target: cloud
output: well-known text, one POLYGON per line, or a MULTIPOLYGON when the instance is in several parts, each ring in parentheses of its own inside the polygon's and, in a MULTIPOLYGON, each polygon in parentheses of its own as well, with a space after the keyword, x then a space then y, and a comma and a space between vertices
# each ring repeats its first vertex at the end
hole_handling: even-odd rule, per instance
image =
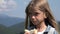
POLYGON ((25 5, 30 4, 28 3, 32 0, 25 0, 24 3, 25 5))
POLYGON ((17 6, 17 2, 16 4, 15 0, 0 0, 0 11, 9 11, 15 9, 17 6))

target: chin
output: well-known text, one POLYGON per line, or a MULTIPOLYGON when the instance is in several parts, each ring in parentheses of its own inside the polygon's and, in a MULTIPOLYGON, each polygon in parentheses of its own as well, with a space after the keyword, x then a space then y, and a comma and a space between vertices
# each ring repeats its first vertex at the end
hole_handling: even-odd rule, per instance
POLYGON ((33 25, 39 25, 37 23, 33 25))

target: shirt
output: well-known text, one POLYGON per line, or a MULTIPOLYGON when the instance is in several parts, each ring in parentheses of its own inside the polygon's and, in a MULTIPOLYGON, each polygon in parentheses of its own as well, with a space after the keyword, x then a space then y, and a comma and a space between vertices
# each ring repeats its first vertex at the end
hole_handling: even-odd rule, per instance
MULTIPOLYGON (((43 32, 38 32, 38 34, 58 34, 56 30, 54 29, 56 28, 54 28, 49 25, 48 25, 45 31, 43 32)), ((29 29, 30 30, 34 28, 33 26, 27 29, 29 29)))

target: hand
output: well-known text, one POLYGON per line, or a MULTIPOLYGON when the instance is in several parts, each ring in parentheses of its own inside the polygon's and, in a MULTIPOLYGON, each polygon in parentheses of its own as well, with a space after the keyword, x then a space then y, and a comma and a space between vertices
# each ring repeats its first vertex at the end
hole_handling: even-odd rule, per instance
POLYGON ((30 32, 26 32, 23 34, 30 34, 30 32))
POLYGON ((30 34, 37 34, 37 30, 35 29, 31 30, 30 29, 30 34))
POLYGON ((25 33, 23 34, 30 34, 30 31, 25 29, 25 33))
POLYGON ((30 31, 25 29, 25 33, 23 34, 37 34, 37 30, 36 29, 30 30, 30 31))

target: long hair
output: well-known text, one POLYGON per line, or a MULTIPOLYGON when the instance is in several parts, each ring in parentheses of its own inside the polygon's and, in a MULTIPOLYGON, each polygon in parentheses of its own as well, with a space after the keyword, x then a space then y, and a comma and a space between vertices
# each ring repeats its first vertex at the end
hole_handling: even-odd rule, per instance
POLYGON ((45 19, 45 23, 57 29, 57 24, 53 16, 50 8, 48 4, 47 0, 32 0, 28 5, 26 8, 25 13, 26 11, 26 20, 25 25, 25 29, 27 29, 28 25, 28 22, 30 22, 30 25, 29 26, 33 26, 33 25, 29 18, 29 12, 31 12, 35 10, 36 9, 38 9, 42 11, 46 14, 47 18, 45 19))

